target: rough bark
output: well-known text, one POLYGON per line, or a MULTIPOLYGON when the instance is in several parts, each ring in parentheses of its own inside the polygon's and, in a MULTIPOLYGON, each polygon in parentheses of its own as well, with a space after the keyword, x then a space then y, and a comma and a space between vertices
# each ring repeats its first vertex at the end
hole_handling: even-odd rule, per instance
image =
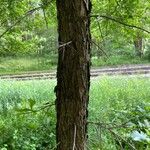
POLYGON ((57 4, 58 31, 59 36, 58 40, 59 42, 59 53, 57 73, 56 99, 57 122, 56 129, 56 140, 58 145, 56 150, 86 150, 87 130, 87 122, 88 110, 87 110, 89 98, 90 74, 90 16, 89 18, 90 10, 90 0, 74 0, 76 1, 68 0, 57 0, 56 4, 57 4))

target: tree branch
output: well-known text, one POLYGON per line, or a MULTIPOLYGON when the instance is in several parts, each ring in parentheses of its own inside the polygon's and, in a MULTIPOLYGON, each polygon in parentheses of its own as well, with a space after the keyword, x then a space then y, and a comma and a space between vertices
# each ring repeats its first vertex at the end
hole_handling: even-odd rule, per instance
POLYGON ((45 10, 46 9, 42 8, 45 21, 46 25, 47 30, 48 28, 48 23, 45 10))
POLYGON ((7 21, 8 20, 4 20, 3 22, 2 20, 0 27, 2 27, 4 23, 5 24, 7 21))
POLYGON ((101 15, 92 15, 89 17, 99 18, 99 17, 107 19, 115 22, 120 24, 131 28, 135 28, 145 32, 149 34, 150 34, 150 31, 149 31, 145 29, 135 25, 131 25, 116 19, 109 16, 101 15))
POLYGON ((27 12, 21 17, 12 25, 3 32, 0 36, 0 38, 1 38, 14 27, 19 23, 25 18, 29 15, 33 14, 34 12, 42 8, 40 7, 42 6, 35 8, 31 10, 30 10, 27 12))
POLYGON ((108 56, 106 52, 95 42, 92 40, 90 41, 91 45, 93 43, 97 48, 98 46, 98 48, 106 57, 107 59, 108 57, 108 56))

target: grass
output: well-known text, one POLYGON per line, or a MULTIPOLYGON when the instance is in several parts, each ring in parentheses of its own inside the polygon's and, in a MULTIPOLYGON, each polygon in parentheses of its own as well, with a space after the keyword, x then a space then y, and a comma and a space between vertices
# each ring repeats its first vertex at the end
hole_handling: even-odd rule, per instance
POLYGON ((145 64, 150 63, 150 61, 148 59, 144 58, 135 57, 126 55, 113 55, 108 58, 107 59, 102 57, 103 58, 98 58, 100 59, 93 57, 92 60, 92 66, 94 67, 109 66, 114 66, 123 65, 138 64, 145 64))
MULTIPOLYGON (((150 101, 150 79, 139 79, 135 78, 129 79, 125 77, 118 77, 116 78, 102 78, 101 80, 97 81, 98 80, 93 80, 91 87, 90 95, 89 114, 89 120, 93 122, 101 122, 101 124, 122 124, 123 122, 127 122, 128 118, 125 114, 135 108, 142 103, 144 103, 148 104, 150 101)), ((93 150, 101 149, 104 150, 116 150, 114 140, 109 140, 107 139, 111 139, 110 131, 106 130, 106 127, 102 128, 95 126, 89 126, 89 134, 90 132, 89 138, 92 144, 90 145, 90 149, 93 150), (103 143, 99 142, 101 141, 105 142, 103 143)), ((124 133, 128 133, 130 131, 125 131, 123 132, 122 129, 117 128, 119 129, 115 129, 115 132, 121 134, 121 137, 124 137, 126 135, 124 133)), ((150 114, 150 109, 149 111, 149 116, 150 114)), ((140 150, 144 150, 142 149, 137 149, 140 150)))
MULTIPOLYGON (((56 118, 55 114, 54 107, 48 109, 44 109, 35 113, 34 111, 29 112, 28 110, 33 104, 35 109, 39 107, 43 106, 43 103, 49 102, 53 103, 55 100, 55 96, 53 91, 56 81, 54 80, 25 81, 8 81, 0 80, 0 99, 1 109, 0 113, 1 117, 0 122, 0 149, 5 147, 8 149, 12 148, 17 150, 18 149, 26 150, 37 149, 52 149, 55 145, 55 126, 56 118)), ((120 77, 115 78, 107 77, 100 77, 102 78, 92 79, 91 84, 90 96, 89 111, 89 122, 114 123, 120 123, 120 115, 122 112, 131 110, 142 102, 147 103, 150 101, 150 79, 143 79, 120 77)), ((116 150, 115 144, 108 132, 102 131, 104 132, 101 138, 98 133, 99 129, 94 126, 89 125, 89 140, 88 145, 90 150, 96 150, 100 149, 109 150, 116 150), (102 143, 101 144, 100 139, 102 139, 102 143)))
MULTIPOLYGON (((0 58, 0 74, 18 74, 26 72, 35 71, 45 71, 49 70, 56 69, 57 61, 57 57, 55 56, 48 56, 46 57, 20 57, 14 58, 12 57, 0 58)), ((119 55, 117 56, 112 56, 107 59, 101 58, 98 59, 98 58, 93 57, 92 60, 92 67, 110 66, 114 66, 126 64, 140 64, 149 63, 148 59, 135 57, 123 55, 119 55)))
POLYGON ((53 58, 49 59, 51 58, 43 57, 19 57, 15 58, 11 57, 8 57, 4 58, 0 58, 0 74, 17 74, 27 72, 34 71, 38 71, 51 70, 56 68, 57 60, 56 60, 53 58))
POLYGON ((132 78, 132 79, 124 77, 120 77, 114 78, 114 79, 110 77, 111 78, 103 78, 98 82, 97 80, 93 80, 91 87, 90 98, 90 111, 92 115, 90 116, 94 116, 93 120, 94 119, 98 118, 103 121, 109 121, 113 112, 118 110, 119 111, 123 109, 130 109, 143 101, 144 102, 149 102, 150 100, 150 79, 144 79, 132 78), (100 114, 102 113, 103 115, 100 114))

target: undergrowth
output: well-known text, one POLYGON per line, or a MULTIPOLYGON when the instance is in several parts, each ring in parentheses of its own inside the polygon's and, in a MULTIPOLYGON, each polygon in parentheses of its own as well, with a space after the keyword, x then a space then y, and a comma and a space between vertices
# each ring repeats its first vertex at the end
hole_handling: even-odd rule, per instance
MULTIPOLYGON (((134 149, 142 150, 149 149, 149 144, 150 133, 149 128, 150 118, 150 109, 149 105, 150 97, 150 79, 141 79, 121 77, 112 78, 110 77, 100 77, 102 78, 92 79, 90 94, 88 129, 89 130, 88 143, 87 147, 91 150, 117 150, 121 149, 130 150, 134 149)), ((55 149, 56 145, 55 140, 55 125, 56 121, 54 101, 55 101, 55 97, 53 89, 57 81, 53 80, 25 81, 7 81, 1 80, 0 83, 0 148, 3 150, 9 150, 13 149, 18 150, 38 150, 55 149)))

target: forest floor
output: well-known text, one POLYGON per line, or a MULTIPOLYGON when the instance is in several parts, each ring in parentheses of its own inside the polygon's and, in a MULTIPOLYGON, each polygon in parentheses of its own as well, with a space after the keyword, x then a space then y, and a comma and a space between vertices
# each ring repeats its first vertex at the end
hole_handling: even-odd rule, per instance
MULTIPOLYGON (((107 75, 115 76, 122 75, 127 75, 131 77, 131 76, 140 75, 140 77, 150 77, 150 64, 140 64, 136 65, 122 65, 114 67, 102 67, 92 68, 91 71, 91 77, 95 77, 107 75)), ((24 80, 42 79, 52 79, 56 78, 56 71, 54 70, 52 71, 35 71, 27 72, 20 74, 13 74, 0 75, 0 79, 7 79, 24 80)))

